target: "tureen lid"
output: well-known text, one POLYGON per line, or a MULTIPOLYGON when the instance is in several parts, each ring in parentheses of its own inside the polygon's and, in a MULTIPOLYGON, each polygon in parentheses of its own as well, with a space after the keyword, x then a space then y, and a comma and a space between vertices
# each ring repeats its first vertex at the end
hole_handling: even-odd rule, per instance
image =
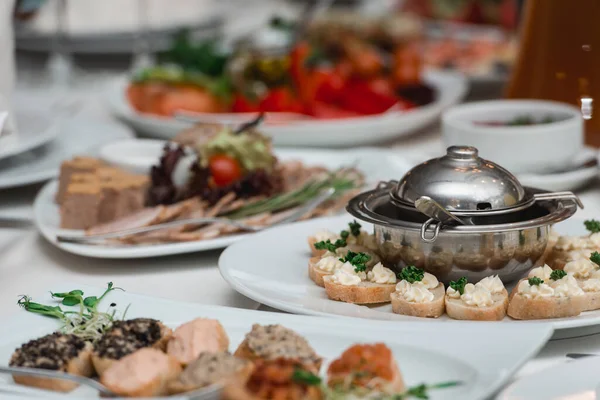
POLYGON ((443 157, 431 159, 413 168, 391 189, 390 196, 393 202, 412 207, 417 199, 423 196, 428 196, 439 203, 450 211, 469 211, 509 209, 524 201, 526 195, 525 190, 515 176, 497 164, 479 157, 477 148, 468 146, 452 146, 447 149, 447 154, 443 157))

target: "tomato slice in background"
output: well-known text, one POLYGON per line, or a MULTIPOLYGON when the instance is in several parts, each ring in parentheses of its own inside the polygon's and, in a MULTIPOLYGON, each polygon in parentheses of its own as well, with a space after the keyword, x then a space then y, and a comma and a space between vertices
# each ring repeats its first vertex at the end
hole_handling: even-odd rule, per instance
POLYGON ((352 81, 347 84, 344 90, 344 93, 340 100, 340 106, 350 111, 365 115, 378 114, 386 111, 397 103, 398 99, 395 95, 381 92, 376 88, 371 87, 370 81, 352 81))
POLYGON ((218 186, 226 186, 242 178, 242 168, 236 159, 224 154, 213 155, 209 160, 209 167, 214 183, 218 186))
POLYGON ((260 109, 258 102, 253 102, 244 96, 240 94, 235 94, 232 105, 232 112, 258 112, 260 109))
POLYGON ((280 112, 303 113, 305 112, 305 107, 299 98, 287 87, 282 87, 278 88, 275 88, 269 91, 259 104, 259 110, 262 112, 280 112))
POLYGON ((330 104, 322 102, 313 102, 310 107, 310 114, 316 118, 323 119, 339 119, 357 117, 361 115, 361 114, 352 111, 346 110, 337 106, 330 104))

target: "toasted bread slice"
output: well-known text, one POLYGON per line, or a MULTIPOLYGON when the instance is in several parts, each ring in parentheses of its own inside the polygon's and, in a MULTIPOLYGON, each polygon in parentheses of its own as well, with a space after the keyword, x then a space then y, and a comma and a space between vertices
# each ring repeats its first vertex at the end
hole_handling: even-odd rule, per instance
POLYGON ((391 295, 392 308, 394 313, 404 315, 426 318, 437 318, 443 314, 445 309, 444 296, 445 298, 445 289, 443 284, 439 283, 435 288, 429 289, 434 295, 434 299, 428 303, 417 303, 406 301, 401 294, 394 292, 391 295))
POLYGON ((585 295, 564 297, 549 297, 528 299, 518 293, 518 287, 521 281, 519 282, 512 291, 510 295, 507 313, 511 318, 521 320, 546 319, 570 317, 579 315, 585 307, 586 302, 585 295))
POLYGON ((333 274, 330 272, 324 271, 317 267, 317 263, 321 260, 321 257, 313 257, 309 259, 308 268, 308 274, 311 280, 319 286, 324 288, 324 284, 323 277, 333 274))
POLYGON ((329 275, 323 278, 325 288, 327 295, 330 299, 357 304, 372 304, 390 302, 390 296, 395 290, 396 284, 381 284, 363 281, 356 285, 342 285, 333 281, 329 275))
POLYGON ((318 242, 314 236, 309 236, 307 240, 311 253, 313 257, 320 257, 324 254, 325 254, 327 250, 319 250, 314 247, 315 243, 318 242))
POLYGON ((491 306, 481 307, 467 305, 465 302, 460 299, 455 299, 445 295, 445 302, 446 312, 450 318, 461 320, 498 321, 496 320, 501 320, 505 317, 508 304, 508 293, 505 288, 501 293, 496 293, 492 294, 493 303, 491 306))
MULTIPOLYGON (((79 386, 76 382, 59 379, 44 378, 31 376, 23 376, 13 375, 14 381, 19 384, 49 390, 63 392, 70 392, 79 386)), ((92 377, 94 370, 91 361, 92 346, 89 342, 84 345, 83 350, 79 350, 76 356, 71 358, 60 371, 79 376, 88 377, 92 377)), ((22 365, 14 365, 18 367, 22 365)), ((23 366, 28 367, 28 365, 23 366)))
POLYGON ((181 373, 182 369, 180 363, 174 358, 166 354, 159 350, 151 348, 143 348, 116 361, 108 368, 100 378, 101 383, 116 394, 125 397, 150 397, 163 395, 168 393, 168 383, 174 379, 181 373))
POLYGON ((600 309, 600 292, 585 292, 584 296, 583 294, 584 300, 584 305, 582 311, 592 311, 600 309))

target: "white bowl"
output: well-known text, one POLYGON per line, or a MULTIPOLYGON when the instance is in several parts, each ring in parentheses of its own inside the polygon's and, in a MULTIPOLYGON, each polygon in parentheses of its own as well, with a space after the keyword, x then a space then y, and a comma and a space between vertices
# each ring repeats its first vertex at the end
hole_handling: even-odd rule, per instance
POLYGON ((550 173, 568 164, 582 149, 584 144, 583 121, 580 110, 574 106, 556 102, 532 100, 499 100, 470 103, 454 107, 445 112, 442 117, 442 137, 445 145, 469 145, 478 148, 480 156, 499 164, 514 173, 550 173), (484 126, 475 124, 475 122, 497 121, 509 121, 524 115, 530 116, 537 121, 549 116, 559 120, 555 122, 513 126, 484 126))

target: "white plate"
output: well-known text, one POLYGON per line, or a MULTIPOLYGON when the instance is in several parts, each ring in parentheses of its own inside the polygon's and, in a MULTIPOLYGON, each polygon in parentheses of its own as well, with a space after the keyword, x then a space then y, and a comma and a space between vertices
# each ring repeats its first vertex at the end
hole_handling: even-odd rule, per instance
MULTIPOLYGON (((345 228, 352 217, 348 216, 338 216, 279 227, 247 237, 226 249, 219 258, 219 265, 222 276, 238 292, 261 303, 284 311, 309 315, 358 317, 371 319, 421 323, 426 324, 435 320, 393 314, 391 304, 367 306, 363 306, 330 300, 323 289, 312 282, 307 273, 307 265, 310 254, 306 241, 308 236, 326 228, 334 232, 345 228), (248 254, 260 254, 260 257, 248 259, 248 254)), ((577 328, 600 324, 600 311, 586 312, 577 317, 547 320, 516 321, 507 317, 502 321, 492 323, 498 326, 511 325, 525 326, 532 325, 551 325, 555 330, 570 329, 563 334, 568 336, 572 328, 577 328)), ((448 326, 455 325, 469 329, 480 322, 453 320, 444 315, 437 320, 442 321, 448 326)), ((363 224, 368 231, 368 224, 363 224)))
POLYGON ((597 373, 600 368, 600 357, 592 357, 581 360, 567 362, 541 371, 518 380, 505 389, 497 396, 495 400, 521 400, 525 399, 546 400, 595 400, 600 398, 600 378, 597 373))
POLYGON ((129 128, 119 123, 114 122, 110 123, 93 121, 79 117, 66 122, 62 128, 62 133, 53 141, 45 146, 15 156, 0 160, 0 189, 22 186, 47 180, 57 176, 61 162, 83 152, 88 152, 94 148, 108 141, 131 138, 133 134, 129 128))
MULTIPOLYGON (((585 186, 595 179, 598 175, 599 171, 598 166, 593 166, 562 173, 548 174, 517 174, 519 181, 524 185, 552 191, 576 190, 585 186)), ((598 157, 597 149, 586 147, 572 160, 572 165, 576 166, 580 165, 594 157, 598 157)))
MULTIPOLYGON (((247 235, 239 234, 208 240, 189 242, 150 245, 122 246, 109 246, 57 243, 55 238, 57 234, 84 234, 78 230, 61 230, 58 206, 54 202, 54 198, 57 188, 57 181, 52 181, 45 185, 38 194, 34 203, 34 217, 37 228, 48 241, 61 249, 71 253, 94 258, 137 258, 163 256, 203 251, 223 248, 247 235)), ((310 165, 323 165, 331 169, 355 163, 356 167, 364 173, 368 182, 375 183, 380 180, 387 180, 396 178, 402 175, 415 164, 405 157, 403 158, 386 150, 372 149, 358 149, 343 151, 303 150, 280 150, 275 153, 282 160, 299 160, 310 165)))
POLYGON ((41 146, 56 138, 58 134, 58 128, 51 114, 47 111, 40 108, 29 107, 22 98, 15 97, 14 112, 14 117, 18 133, 15 135, 10 135, 0 138, 0 160, 16 155, 41 146))
MULTIPOLYGON (((423 77, 426 82, 436 89, 438 97, 436 101, 428 105, 405 112, 392 112, 380 115, 334 120, 310 120, 278 125, 264 125, 260 130, 273 137, 274 145, 287 146, 315 146, 348 147, 378 143, 407 135, 436 121, 443 110, 459 102, 467 91, 467 81, 463 76, 455 73, 436 71, 427 71, 423 77)), ((116 116, 124 120, 138 131, 148 136, 161 139, 170 139, 184 129, 189 128, 191 124, 183 121, 138 113, 129 104, 125 94, 128 81, 126 77, 122 77, 109 86, 107 96, 109 104, 116 116)))
MULTIPOLYGON (((265 324, 281 324, 306 337, 317 353, 325 359, 323 372, 331 360, 353 344, 383 342, 390 347, 409 387, 423 383, 435 383, 457 380, 465 382, 461 387, 432 391, 430 399, 453 399, 476 400, 487 398, 500 388, 513 373, 542 347, 552 332, 548 327, 532 326, 518 331, 509 327, 495 328, 488 324, 478 324, 466 336, 462 330, 437 324, 438 329, 425 330, 426 326, 375 323, 365 326, 349 320, 344 321, 194 304, 189 304, 115 291, 110 293, 101 304, 116 303, 119 311, 130 305, 127 314, 128 318, 145 317, 159 319, 172 328, 198 317, 216 318, 222 323, 230 338, 230 349, 234 350, 254 323, 265 324), (497 351, 491 357, 489 350, 490 343, 494 344, 497 351), (505 338, 518 336, 520 340, 511 342, 505 338)), ((0 328, 0 364, 5 364, 14 350, 26 341, 49 333, 57 328, 57 321, 24 312, 4 322, 0 328)), ((86 295, 101 294, 103 289, 65 285, 61 287, 49 287, 48 290, 59 291, 82 289, 86 295)), ((51 300, 47 292, 33 299, 47 305, 51 300)), ((73 394, 83 396, 92 392, 80 387, 73 394)))
MULTIPOLYGON (((136 50, 139 22, 137 10, 137 1, 110 0, 90 3, 74 1, 68 3, 65 44, 71 52, 103 54, 110 53, 130 53, 136 50), (113 12, 118 7, 119 13, 113 12)), ((180 0, 177 8, 162 0, 153 0, 150 4, 146 4, 147 10, 148 43, 151 51, 164 51, 170 47, 173 35, 182 29, 188 28, 195 37, 214 37, 223 24, 223 8, 213 0, 180 0)), ((15 31, 16 47, 23 50, 48 52, 52 51, 56 20, 53 2, 46 2, 30 21, 17 23, 15 31)))

